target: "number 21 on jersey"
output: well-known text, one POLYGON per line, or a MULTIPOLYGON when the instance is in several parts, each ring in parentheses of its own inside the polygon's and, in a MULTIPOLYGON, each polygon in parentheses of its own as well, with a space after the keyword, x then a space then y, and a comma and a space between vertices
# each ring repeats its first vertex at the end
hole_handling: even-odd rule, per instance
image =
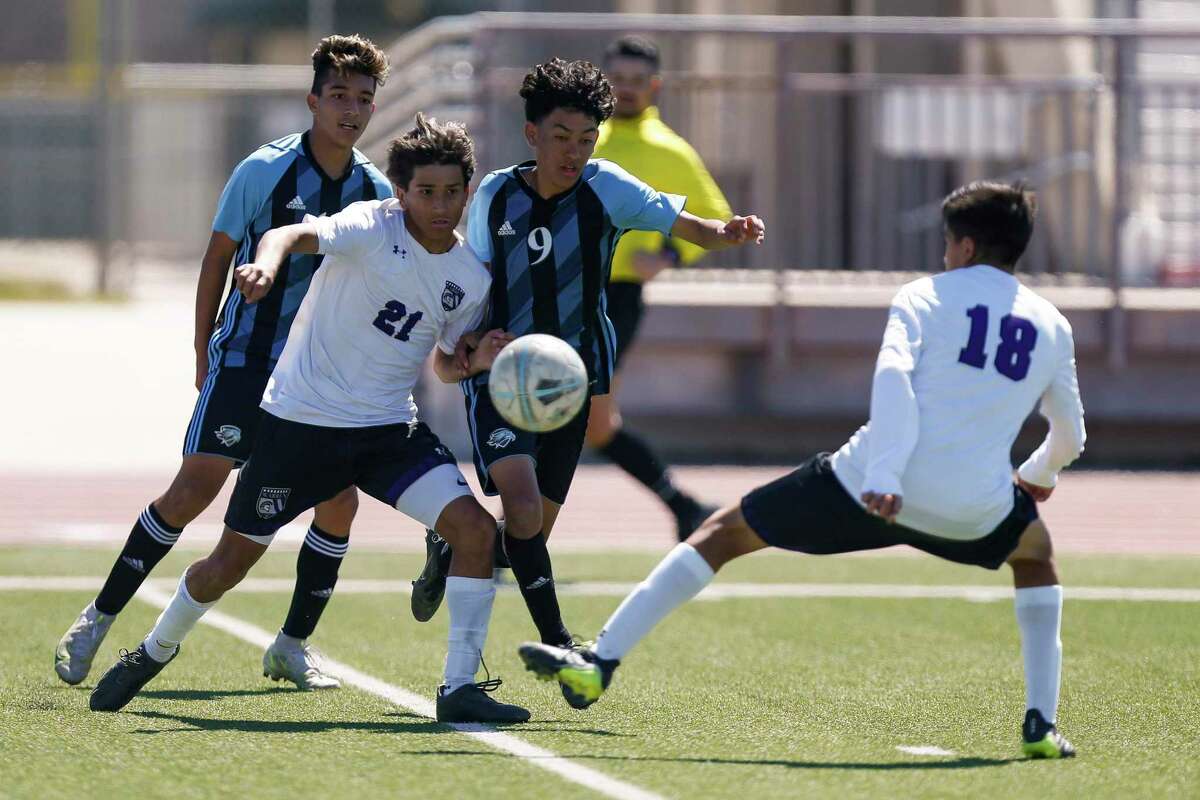
MULTIPOLYGON (((1037 329, 1030 320, 1007 313, 1000 320, 1000 342, 994 358, 995 369, 1002 375, 1014 381, 1021 381, 1027 376, 1031 362, 1031 353, 1037 342, 1037 329)), ((988 357, 985 349, 989 320, 989 307, 982 305, 977 305, 965 310, 971 324, 967 345, 960 350, 958 361, 978 369, 985 369, 988 357)))

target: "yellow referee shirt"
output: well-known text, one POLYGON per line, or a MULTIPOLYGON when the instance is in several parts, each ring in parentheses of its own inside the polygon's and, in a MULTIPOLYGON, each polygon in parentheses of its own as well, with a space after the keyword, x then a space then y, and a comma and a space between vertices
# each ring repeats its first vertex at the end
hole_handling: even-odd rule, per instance
MULTIPOLYGON (((733 215, 728 203, 697 153, 686 141, 661 121, 657 107, 651 106, 635 118, 611 118, 601 125, 594 156, 613 161, 658 191, 687 196, 686 210, 699 217, 729 220, 733 215)), ((663 249, 665 237, 657 232, 629 231, 620 238, 613 260, 610 281, 640 283, 641 279, 632 266, 633 254, 643 251, 657 253, 663 249)), ((681 264, 690 264, 700 259, 706 251, 695 244, 673 237, 670 246, 679 253, 681 264)))

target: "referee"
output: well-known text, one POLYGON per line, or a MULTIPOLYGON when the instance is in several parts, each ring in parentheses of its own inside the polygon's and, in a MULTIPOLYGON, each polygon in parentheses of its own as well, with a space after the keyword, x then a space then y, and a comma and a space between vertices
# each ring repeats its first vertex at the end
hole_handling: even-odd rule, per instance
MULTIPOLYGON (((632 35, 619 38, 605 50, 604 69, 616 99, 615 115, 601 126, 594 157, 611 160, 659 191, 687 196, 687 211, 701 217, 729 220, 733 212, 694 148, 661 121, 655 102, 662 84, 658 46, 644 37, 632 35)), ((616 399, 619 378, 615 375, 611 394, 593 397, 586 442, 654 492, 675 515, 679 540, 685 539, 716 507, 703 504, 674 484, 667 467, 643 438, 625 428, 616 399)), ((622 236, 613 257, 607 311, 617 335, 616 368, 633 344, 644 308, 642 296, 643 284, 668 267, 691 265, 706 253, 698 245, 652 232, 630 231, 622 236)))

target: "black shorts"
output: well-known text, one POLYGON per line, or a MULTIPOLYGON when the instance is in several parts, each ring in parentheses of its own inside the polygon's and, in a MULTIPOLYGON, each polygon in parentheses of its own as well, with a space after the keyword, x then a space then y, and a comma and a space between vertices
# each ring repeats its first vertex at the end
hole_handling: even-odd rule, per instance
POLYGON ((453 455, 423 422, 356 428, 332 428, 287 421, 264 412, 251 457, 240 472, 224 521, 234 531, 265 542, 296 516, 353 485, 411 517, 428 528, 433 528, 442 509, 452 500, 471 493, 453 455))
POLYGON ((828 453, 822 453, 807 461, 792 473, 751 491, 741 500, 741 511, 749 526, 766 542, 774 547, 812 554, 832 554, 877 549, 904 544, 953 562, 998 569, 1015 549, 1021 536, 1029 524, 1038 518, 1036 503, 1025 490, 1014 485, 1014 509, 992 532, 976 540, 956 540, 930 535, 900 525, 890 524, 864 510, 845 490, 833 472, 828 453))
POLYGON ((552 432, 539 434, 521 430, 503 419, 493 405, 486 385, 479 386, 469 380, 463 384, 466 395, 467 420, 474 453, 474 461, 481 487, 487 496, 500 494, 489 476, 490 465, 508 457, 521 455, 533 458, 540 495, 559 505, 564 504, 583 448, 589 414, 590 396, 576 417, 565 426, 552 432))
POLYGON ((607 288, 607 314, 614 327, 617 345, 614 363, 618 368, 628 349, 632 346, 644 312, 643 291, 643 284, 622 281, 610 283, 607 288))
POLYGON ((221 456, 230 459, 240 466, 248 459, 263 412, 260 405, 270 372, 251 368, 220 367, 210 371, 201 388, 185 438, 183 455, 202 454, 221 456))

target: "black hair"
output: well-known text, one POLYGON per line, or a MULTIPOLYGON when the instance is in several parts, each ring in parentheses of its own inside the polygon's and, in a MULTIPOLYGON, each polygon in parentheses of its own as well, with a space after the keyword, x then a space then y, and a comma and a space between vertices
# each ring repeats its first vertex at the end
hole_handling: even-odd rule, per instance
POLYGON ((1021 183, 1011 185, 995 181, 975 181, 952 191, 942 203, 942 215, 945 228, 955 239, 969 237, 974 241, 976 250, 974 263, 986 263, 1000 267, 1013 267, 1023 254, 1032 235, 1037 208, 1036 195, 1021 183))
POLYGON ((536 124, 556 109, 563 108, 581 112, 591 117, 599 124, 608 119, 614 111, 614 101, 609 83, 598 67, 587 61, 566 61, 555 57, 551 61, 535 66, 525 77, 519 94, 525 100, 525 115, 527 120, 536 124))
POLYGON ((473 143, 463 123, 453 122, 441 123, 418 112, 413 129, 390 143, 387 153, 387 177, 396 185, 406 190, 417 167, 428 165, 458 165, 462 169, 464 185, 469 184, 476 167, 473 143))
POLYGON ((656 73, 660 69, 661 61, 659 49, 656 43, 648 38, 634 34, 630 34, 621 37, 610 43, 604 52, 604 62, 606 66, 614 58, 627 58, 638 59, 648 62, 656 73))

